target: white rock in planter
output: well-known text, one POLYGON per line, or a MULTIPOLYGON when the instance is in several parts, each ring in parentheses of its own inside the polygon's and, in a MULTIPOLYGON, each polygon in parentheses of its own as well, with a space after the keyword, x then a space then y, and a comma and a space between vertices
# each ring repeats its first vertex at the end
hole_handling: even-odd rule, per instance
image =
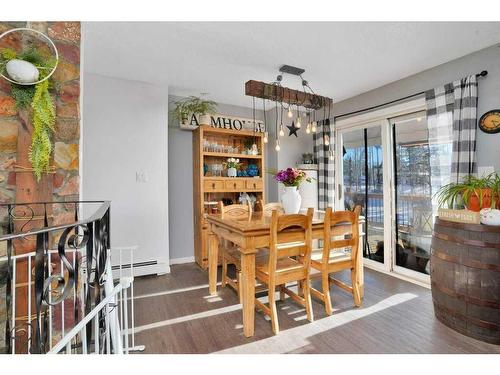
POLYGON ((494 226, 500 226, 500 210, 496 209, 486 208, 488 209, 482 209, 480 212, 480 220, 482 224, 494 226))
POLYGON ((33 83, 38 81, 39 76, 39 72, 37 68, 31 63, 23 60, 15 59, 11 59, 6 65, 6 69, 7 73, 11 79, 17 82, 22 83, 33 83))

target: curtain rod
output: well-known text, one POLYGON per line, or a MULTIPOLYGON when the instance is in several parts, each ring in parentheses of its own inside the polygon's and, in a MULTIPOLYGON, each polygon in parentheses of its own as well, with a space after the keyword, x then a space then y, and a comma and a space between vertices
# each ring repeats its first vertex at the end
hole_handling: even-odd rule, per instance
MULTIPOLYGON (((342 117, 348 116, 359 113, 372 110, 381 107, 401 101, 417 96, 425 94, 426 90, 421 92, 410 95, 378 105, 362 109, 339 115, 338 116, 334 116, 334 120, 335 119, 342 117)), ((484 77, 488 75, 488 71, 484 70, 477 74, 476 73, 476 78, 484 77)))

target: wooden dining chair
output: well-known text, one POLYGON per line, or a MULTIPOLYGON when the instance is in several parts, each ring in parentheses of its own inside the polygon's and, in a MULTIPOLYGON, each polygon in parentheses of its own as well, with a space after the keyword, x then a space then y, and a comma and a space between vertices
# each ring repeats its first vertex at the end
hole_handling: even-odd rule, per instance
POLYGON ((327 208, 325 212, 324 223, 324 232, 323 249, 313 250, 311 257, 311 268, 320 272, 312 277, 320 276, 322 281, 322 290, 321 292, 311 287, 311 294, 317 298, 324 302, 325 310, 327 315, 332 315, 332 308, 330 294, 330 284, 334 284, 347 291, 353 294, 354 302, 355 306, 361 306, 360 292, 357 275, 358 271, 357 264, 359 253, 359 210, 332 212, 332 208, 327 208), (350 225, 350 229, 343 235, 343 239, 332 239, 332 227, 341 223, 350 225), (343 270, 351 270, 351 286, 348 285, 341 281, 330 276, 331 273, 342 271, 343 270), (350 247, 350 252, 345 251, 346 247, 350 247))
MULTIPOLYGON (((221 286, 224 287, 227 285, 231 286, 238 294, 241 303, 242 296, 240 291, 241 269, 241 255, 235 244, 225 240, 222 246, 222 275, 221 286), (236 279, 233 279, 227 275, 228 264, 234 264, 236 269, 236 279)), ((218 203, 218 208, 222 219, 232 219, 242 221, 246 221, 250 220, 252 213, 252 209, 250 203, 244 204, 234 204, 225 206, 222 201, 218 203)))
POLYGON ((271 318, 272 329, 275 334, 279 333, 279 327, 275 296, 275 288, 280 286, 280 295, 282 300, 285 293, 301 305, 305 307, 308 320, 313 322, 313 315, 310 291, 310 261, 312 242, 312 226, 313 208, 307 210, 307 215, 296 214, 290 215, 279 215, 275 209, 272 213, 270 227, 270 240, 269 255, 256 259, 256 280, 267 285, 269 302, 267 306, 256 298, 255 303, 257 308, 261 310, 271 318), (285 283, 298 282, 302 283, 303 295, 302 297, 287 288, 285 283), (297 231, 291 231, 294 227, 297 231))
POLYGON ((285 212, 283 207, 281 203, 277 202, 270 202, 266 204, 265 204, 263 200, 259 201, 260 210, 263 212, 264 216, 271 216, 272 212, 276 210, 279 214, 284 214, 285 212))

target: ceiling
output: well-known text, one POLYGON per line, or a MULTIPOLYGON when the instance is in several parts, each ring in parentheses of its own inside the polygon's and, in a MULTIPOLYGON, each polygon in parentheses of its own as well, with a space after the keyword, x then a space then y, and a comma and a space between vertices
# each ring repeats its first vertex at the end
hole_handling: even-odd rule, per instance
MULTIPOLYGON (((221 103, 250 106, 252 100, 244 95, 244 83, 250 79, 273 81, 280 65, 287 64, 305 68, 304 76, 316 93, 332 97, 337 102, 468 54, 500 42, 500 22, 308 22, 128 22, 85 22, 83 26, 84 44, 84 70, 87 72, 169 86, 169 92, 178 95, 198 95, 209 92, 208 97, 221 103)), ((301 88, 299 77, 284 76, 283 85, 294 88, 301 88)))

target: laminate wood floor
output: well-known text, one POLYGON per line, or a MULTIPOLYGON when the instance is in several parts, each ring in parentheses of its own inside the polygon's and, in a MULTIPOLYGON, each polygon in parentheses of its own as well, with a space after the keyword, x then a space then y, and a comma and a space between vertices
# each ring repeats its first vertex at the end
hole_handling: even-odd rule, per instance
POLYGON ((145 353, 500 353, 500 346, 487 344, 462 335, 448 328, 435 319, 430 290, 419 286, 369 269, 365 269, 365 297, 361 308, 354 307, 351 295, 334 286, 332 288, 333 316, 326 316, 322 304, 313 299, 315 322, 309 323, 305 316, 305 310, 288 298, 283 302, 278 302, 278 315, 281 332, 276 336, 272 334, 270 321, 260 312, 256 312, 255 334, 251 339, 243 336, 241 307, 233 290, 228 287, 219 290, 219 295, 215 297, 208 295, 207 273, 194 264, 172 265, 170 275, 135 278, 136 345, 143 343, 146 347, 145 353))

